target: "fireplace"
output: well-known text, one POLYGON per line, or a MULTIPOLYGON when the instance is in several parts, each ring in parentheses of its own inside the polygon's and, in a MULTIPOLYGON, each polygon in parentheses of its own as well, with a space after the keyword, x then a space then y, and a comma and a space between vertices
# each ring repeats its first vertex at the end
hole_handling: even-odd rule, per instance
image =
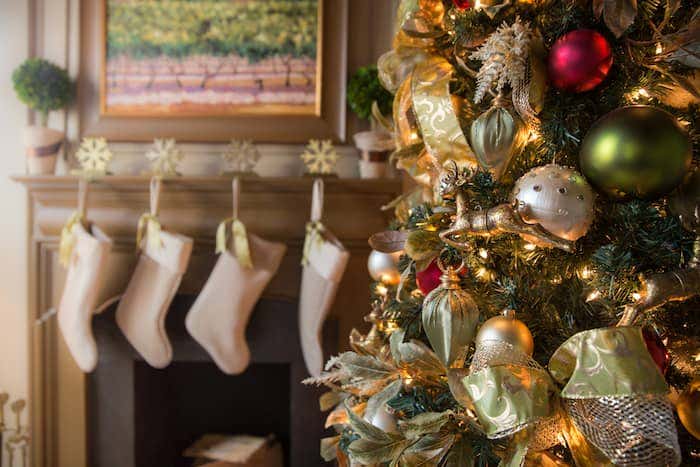
MULTIPOLYGON (((117 329, 111 309, 93 320, 101 359, 95 374, 84 376, 74 363, 53 320, 32 328, 30 399, 32 464, 37 467, 114 467, 187 465, 179 455, 184 447, 202 433, 224 433, 275 434, 280 440, 290 466, 319 465, 319 440, 323 415, 318 412, 318 391, 300 384, 307 374, 301 362, 296 319, 303 241, 310 208, 312 178, 254 178, 242 180, 240 215, 248 230, 267 239, 286 243, 288 250, 277 275, 272 279, 252 317, 248 330, 253 362, 247 372, 237 378, 221 375, 204 350, 187 335, 183 323, 189 305, 208 277, 215 262, 214 237, 219 221, 231 215, 231 179, 224 177, 185 177, 163 180, 160 215, 164 227, 196 239, 192 257, 167 323, 175 359, 169 368, 157 371, 145 366, 117 329), (258 397, 266 397, 268 404, 259 404, 258 397)), ((367 272, 368 236, 385 228, 392 214, 380 209, 402 192, 399 180, 355 180, 327 179, 324 222, 350 251, 351 257, 332 310, 327 335, 327 356, 347 346, 345 338, 339 342, 334 336, 347 336, 353 327, 363 327, 362 317, 366 314, 370 280, 367 272)), ((63 224, 76 207, 77 178, 71 177, 16 177, 28 188, 31 229, 29 242, 30 274, 30 324, 58 303, 66 273, 58 264, 58 241, 63 224)), ((138 217, 148 208, 148 176, 109 176, 90 184, 87 216, 115 240, 103 301, 122 293, 136 261, 134 237, 138 217)))
MULTIPOLYGON (((321 465, 318 449, 319 440, 324 434, 323 422, 318 413, 319 390, 302 386, 300 382, 306 374, 298 340, 296 304, 290 301, 262 299, 257 305, 248 328, 247 336, 252 355, 251 364, 242 375, 227 376, 217 368, 205 351, 188 335, 184 325, 184 318, 195 297, 191 296, 178 296, 171 307, 165 324, 174 349, 174 362, 164 370, 156 370, 147 365, 131 347, 115 325, 112 309, 94 320, 94 329, 101 355, 97 370, 88 377, 88 465, 104 467, 121 466, 149 467, 158 466, 189 467, 194 460, 182 457, 182 452, 203 434, 248 434, 262 436, 273 434, 282 446, 286 465, 294 467, 321 465)), ((336 337, 335 321, 329 321, 324 334, 326 351, 335 350, 336 337)))

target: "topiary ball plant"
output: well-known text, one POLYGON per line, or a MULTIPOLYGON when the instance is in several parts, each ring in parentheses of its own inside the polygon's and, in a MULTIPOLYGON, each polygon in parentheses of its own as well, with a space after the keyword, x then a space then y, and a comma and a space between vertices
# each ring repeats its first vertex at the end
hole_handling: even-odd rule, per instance
POLYGON ((348 85, 347 100, 352 111, 362 119, 369 120, 372 115, 372 105, 375 100, 382 115, 390 114, 392 109, 393 97, 381 84, 378 78, 378 71, 376 66, 370 65, 359 69, 350 79, 348 85))
POLYGON ((40 113, 42 126, 47 126, 49 112, 64 108, 69 105, 74 96, 74 85, 66 70, 44 59, 38 58, 29 58, 15 69, 12 75, 13 86, 19 99, 31 109, 40 113))

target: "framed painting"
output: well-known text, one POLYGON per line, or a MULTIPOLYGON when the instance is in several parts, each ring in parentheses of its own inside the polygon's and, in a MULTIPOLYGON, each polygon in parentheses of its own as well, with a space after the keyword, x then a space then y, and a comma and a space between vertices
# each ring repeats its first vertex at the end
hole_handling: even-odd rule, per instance
POLYGON ((81 133, 126 141, 148 140, 157 137, 172 137, 182 141, 222 141, 234 138, 249 138, 262 142, 304 142, 311 138, 329 138, 342 141, 345 136, 345 111, 344 100, 347 46, 347 0, 83 0, 81 15, 82 57, 79 90, 81 133))

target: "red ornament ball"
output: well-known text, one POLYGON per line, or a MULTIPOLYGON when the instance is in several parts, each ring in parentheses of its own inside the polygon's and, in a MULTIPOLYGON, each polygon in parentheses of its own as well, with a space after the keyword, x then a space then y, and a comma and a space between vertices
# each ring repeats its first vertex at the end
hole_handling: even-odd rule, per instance
POLYGON ((667 349, 660 335, 654 330, 648 327, 644 327, 642 330, 643 337, 648 350, 652 358, 663 374, 665 374, 670 363, 670 357, 667 349))
POLYGON ((586 29, 572 31, 557 39, 550 51, 548 59, 548 73, 551 84, 561 90, 578 93, 588 91, 599 85, 606 77, 613 63, 612 49, 605 37, 597 31, 586 29))
POLYGON ((427 296, 430 292, 439 286, 441 282, 440 278, 442 273, 435 260, 433 260, 428 267, 423 270, 416 273, 416 281, 419 288, 423 294, 427 296))
POLYGON ((472 3, 471 0, 452 0, 452 2, 455 7, 456 8, 460 10, 466 10, 472 7, 472 3))
MULTIPOLYGON (((441 280, 442 272, 437 264, 437 260, 433 260, 425 269, 416 273, 416 280, 418 287, 422 293, 426 296, 441 284, 441 280)), ((457 273, 462 277, 466 274, 466 267, 464 267, 457 273)))

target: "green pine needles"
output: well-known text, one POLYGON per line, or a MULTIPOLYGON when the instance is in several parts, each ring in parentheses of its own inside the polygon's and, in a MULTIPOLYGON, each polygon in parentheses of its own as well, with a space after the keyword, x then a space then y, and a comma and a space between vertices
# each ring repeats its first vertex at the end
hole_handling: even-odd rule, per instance
POLYGON ((74 96, 74 85, 66 70, 44 59, 38 58, 31 58, 22 63, 12 74, 13 87, 19 99, 31 109, 40 113, 42 126, 47 126, 49 112, 67 107, 72 101, 74 96))

